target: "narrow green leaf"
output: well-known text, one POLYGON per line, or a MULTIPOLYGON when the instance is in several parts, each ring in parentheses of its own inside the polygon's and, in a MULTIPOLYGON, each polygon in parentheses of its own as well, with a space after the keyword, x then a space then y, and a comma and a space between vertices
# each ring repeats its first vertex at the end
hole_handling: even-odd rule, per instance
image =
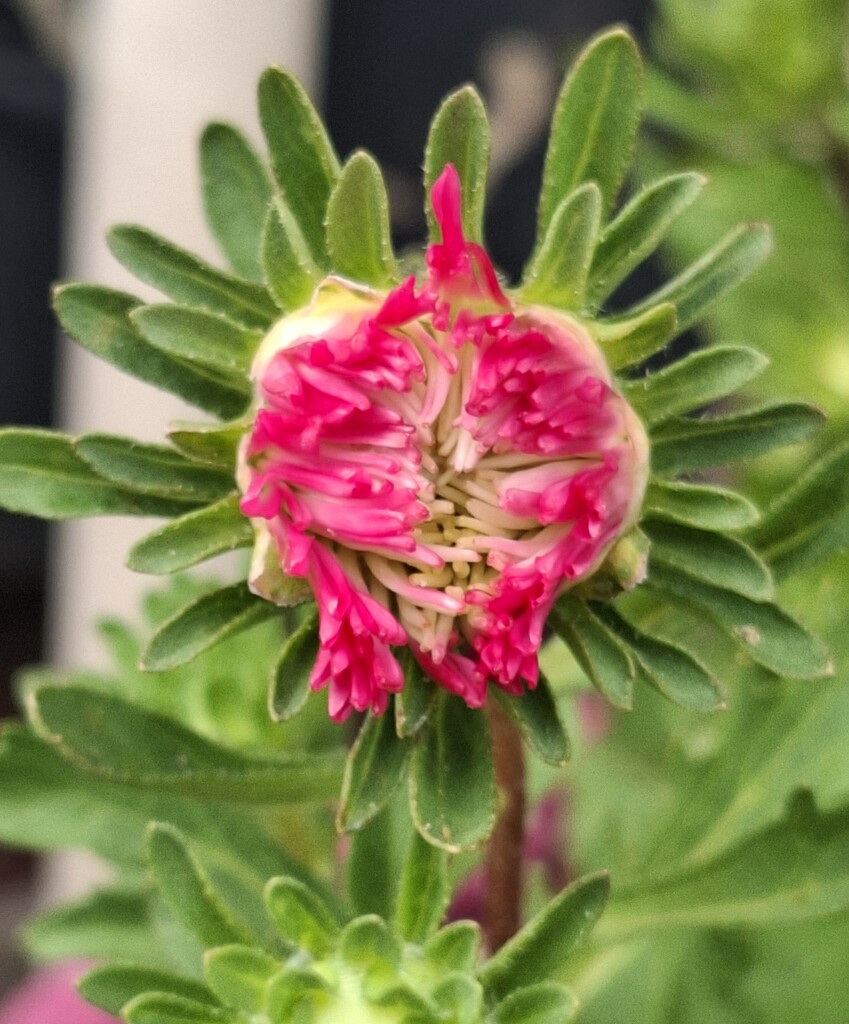
POLYGON ((182 570, 227 551, 250 545, 253 539, 253 531, 249 520, 240 513, 238 495, 231 495, 211 505, 184 515, 146 536, 131 548, 127 560, 128 567, 137 572, 156 574, 167 574, 182 570))
POLYGON ((212 1006, 217 1006, 218 1002, 212 992, 198 981, 169 972, 133 965, 111 964, 94 968, 77 983, 77 989, 86 1001, 111 1014, 118 1015, 124 1006, 134 998, 146 992, 175 995, 212 1006))
POLYGON ((677 320, 675 307, 667 302, 657 306, 637 316, 596 322, 593 328, 610 368, 616 371, 638 366, 663 349, 677 332, 677 320))
POLYGON ((588 274, 599 232, 601 213, 601 194, 595 182, 587 182, 579 187, 558 205, 523 277, 521 295, 524 301, 541 303, 568 310, 579 311, 583 308, 588 274))
POLYGON ((450 94, 442 103, 432 121, 425 150, 424 177, 426 196, 426 212, 431 239, 440 239, 439 229, 430 205, 430 193, 435 182, 449 162, 455 167, 460 179, 462 195, 462 219, 464 234, 468 239, 478 242, 482 241, 486 183, 491 147, 490 129, 484 104, 478 92, 468 84, 450 94))
POLYGON ((260 1014, 265 1006, 267 984, 280 970, 281 964, 279 959, 255 947, 240 945, 226 945, 207 951, 204 957, 204 976, 210 989, 224 1005, 247 1014, 260 1014))
POLYGON ((427 720, 431 712, 436 694, 436 687, 409 651, 404 652, 402 663, 404 668, 404 687, 395 697, 395 708, 396 730, 399 737, 408 737, 416 735, 427 720))
POLYGON ((656 249, 675 220, 698 196, 707 180, 701 174, 683 173, 671 175, 648 185, 631 200, 625 206, 602 232, 590 269, 588 300, 593 305, 599 305, 656 249))
POLYGON ((302 709, 310 693, 309 680, 319 651, 318 622, 318 611, 313 611, 294 633, 288 637, 272 670, 269 693, 269 714, 274 721, 288 721, 302 709))
POLYGON ((558 601, 551 613, 549 621, 554 629, 569 646, 578 662, 592 683, 607 700, 616 707, 626 710, 632 708, 635 668, 627 650, 620 641, 590 610, 578 597, 567 594, 558 601))
POLYGON ((392 917, 400 869, 399 858, 396 852, 396 844, 393 840, 394 830, 393 806, 389 805, 359 830, 351 833, 348 838, 349 851, 345 864, 346 891, 352 910, 359 915, 377 915, 387 920, 392 917))
POLYGON ((653 432, 652 465, 654 472, 674 476, 761 455, 775 448, 799 442, 810 436, 822 424, 823 415, 813 407, 799 403, 779 403, 736 415, 724 417, 676 419, 662 425, 653 432))
POLYGON ((746 498, 734 492, 712 486, 653 479, 649 482, 644 502, 644 512, 646 516, 711 530, 736 530, 756 523, 760 516, 758 509, 746 498))
POLYGON ((331 949, 340 930, 339 922, 335 915, 316 893, 300 881, 289 877, 271 879, 265 888, 264 897, 269 915, 281 937, 296 948, 307 952, 316 957, 321 957, 331 949))
POLYGON ((453 922, 438 930, 424 945, 424 955, 427 962, 442 972, 457 970, 471 973, 476 970, 482 941, 480 926, 472 921, 464 920, 453 922))
POLYGON ((152 822, 147 829, 147 851, 149 866, 161 895, 178 920, 207 947, 236 943, 253 944, 254 938, 243 925, 234 919, 219 897, 206 873, 178 830, 169 824, 152 822))
POLYGON ((493 1024, 565 1024, 575 1016, 579 1007, 578 1000, 566 987, 553 982, 543 982, 536 985, 525 987, 514 992, 496 1006, 493 1015, 493 1024))
POLYGON ((228 1009, 211 1007, 203 1003, 177 995, 165 993, 147 992, 135 998, 123 1008, 122 1015, 127 1024, 240 1024, 240 1014, 228 1009))
POLYGON ((187 251, 142 227, 131 225, 119 225, 111 229, 107 236, 109 247, 116 259, 137 277, 177 302, 207 310, 250 328, 265 329, 280 315, 264 287, 230 275, 218 270, 187 251))
POLYGON ((507 712, 519 728, 524 739, 535 753, 545 762, 557 767, 564 766, 569 757, 569 742, 558 711, 555 699, 547 680, 541 673, 536 686, 533 690, 526 688, 522 696, 514 697, 496 690, 496 695, 507 712))
POLYGON ((691 354, 659 372, 626 383, 623 392, 645 423, 649 425, 664 422, 678 415, 699 409, 733 393, 758 375, 768 364, 766 357, 751 348, 735 346, 714 346, 691 354))
POLYGON ((250 427, 250 423, 244 419, 222 425, 186 423, 181 421, 173 422, 166 433, 170 442, 189 459, 203 464, 217 466, 232 472, 237 462, 237 449, 240 441, 250 427))
POLYGON ((146 305, 131 311, 130 320, 148 342, 156 348, 179 358, 208 367, 247 395, 251 392, 248 375, 253 357, 263 337, 263 332, 241 326, 220 315, 191 307, 166 303, 146 305))
POLYGON ((776 580, 781 581, 803 572, 841 552, 845 552, 849 546, 849 507, 845 506, 835 508, 835 514, 823 516, 821 520, 812 522, 808 531, 794 535, 778 548, 771 550, 769 556, 771 567, 776 580))
POLYGON ((648 583, 678 598, 691 601, 705 609, 754 660, 779 676, 791 679, 818 679, 832 674, 834 669, 828 649, 785 612, 772 604, 755 602, 735 593, 711 586, 659 563, 653 567, 648 583))
POLYGON ((399 276, 392 247, 388 201, 384 181, 378 164, 370 154, 361 150, 353 154, 342 169, 341 176, 330 197, 327 212, 327 246, 334 271, 349 279, 378 287, 387 286, 399 276))
POLYGON ((248 279, 261 281, 262 273, 259 260, 260 242, 266 213, 271 197, 271 186, 265 167, 253 148, 240 132, 228 124, 212 123, 206 126, 200 141, 200 159, 203 201, 208 224, 230 265, 237 274, 248 279))
POLYGON ((555 108, 540 197, 537 237, 542 239, 562 199, 584 182, 595 181, 600 188, 605 212, 611 208, 630 162, 642 103, 642 64, 634 41, 624 29, 614 28, 596 37, 584 50, 567 76, 555 108))
POLYGON ((291 74, 278 68, 268 68, 259 81, 258 99, 261 124, 268 146, 273 172, 288 207, 298 225, 315 263, 323 268, 327 262, 324 226, 328 202, 332 188, 339 175, 339 163, 322 123, 302 86, 291 74))
POLYGON ((245 583, 238 583, 204 595, 184 608, 157 629, 143 652, 140 664, 144 671, 163 671, 187 663, 200 653, 232 635, 267 619, 279 615, 279 608, 253 595, 245 583))
POLYGON ((417 831, 413 831, 404 863, 400 884, 396 914, 396 926, 398 933, 405 941, 421 945, 435 932, 445 912, 450 894, 446 855, 444 851, 425 841, 417 831))
POLYGON ((449 852, 458 852, 482 842, 489 834, 494 824, 496 809, 496 793, 491 758, 491 745, 484 716, 479 709, 469 709, 460 698, 441 692, 437 696, 433 713, 421 732, 412 757, 410 777, 410 807, 415 826, 427 841, 449 852))
POLYGON ((651 566, 659 563, 669 566, 714 586, 730 590, 756 601, 770 600, 773 596, 774 588, 769 568, 752 549, 739 540, 713 532, 700 530, 677 524, 657 522, 644 522, 643 526, 652 543, 651 552, 651 566))
POLYGON ((63 434, 36 428, 5 428, 0 431, 0 505, 7 510, 46 519, 62 519, 102 515, 140 515, 171 516, 186 510, 186 503, 148 494, 140 494, 116 485, 97 473, 75 450, 73 439, 63 434))
POLYGON ((129 314, 141 305, 139 300, 126 294, 95 286, 68 283, 55 289, 53 297, 54 307, 63 329, 90 352, 126 373, 182 398, 191 405, 222 418, 231 418, 244 411, 247 401, 244 391, 223 380, 207 369, 166 354, 148 343, 130 321, 129 314))
POLYGON ((405 773, 411 745, 407 740, 399 738, 395 730, 393 710, 390 706, 382 716, 367 715, 347 760, 337 820, 340 830, 354 831, 362 827, 384 807, 398 786, 405 773))
POLYGON ((708 307, 748 277, 768 255, 772 246, 771 232, 765 224, 743 224, 734 229, 713 248, 683 272, 627 311, 631 315, 635 315, 661 302, 671 302, 676 306, 678 317, 678 332, 682 332, 699 320, 708 307))
POLYGON ((233 489, 233 474, 210 467, 198 465, 186 459, 180 452, 168 447, 142 443, 131 438, 92 433, 77 438, 74 442, 75 450, 94 471, 114 484, 136 492, 181 502, 197 504, 216 501, 233 489))
POLYGON ((297 222, 283 199, 278 196, 273 199, 268 211, 261 243, 261 256, 264 274, 269 290, 278 306, 285 312, 297 310, 307 304, 324 272, 313 260, 297 222))
POLYGON ((561 968, 566 960, 583 941, 595 925, 607 902, 610 886, 607 873, 598 873, 578 880, 560 893, 482 966, 478 975, 489 998, 500 1000, 521 987, 544 981, 561 968))

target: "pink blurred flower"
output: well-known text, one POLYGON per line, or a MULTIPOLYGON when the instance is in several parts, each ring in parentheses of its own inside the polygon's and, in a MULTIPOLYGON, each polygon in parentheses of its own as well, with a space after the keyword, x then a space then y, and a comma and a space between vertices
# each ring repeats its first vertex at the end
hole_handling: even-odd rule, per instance
POLYGON ((330 715, 340 721, 354 709, 381 713, 404 679, 391 647, 408 645, 429 676, 472 706, 481 706, 490 682, 515 695, 537 684, 537 654, 546 617, 558 593, 591 574, 639 513, 647 472, 647 442, 643 427, 614 386, 603 357, 587 330, 576 320, 552 309, 520 305, 504 295, 485 250, 463 237, 459 178, 449 164, 434 186, 431 199, 443 239, 427 249, 427 274, 420 285, 411 277, 386 295, 333 277, 322 283, 308 309, 280 320, 262 343, 253 366, 259 410, 242 447, 239 472, 243 513, 255 520, 257 545, 250 583, 256 593, 282 604, 291 599, 285 576, 307 580, 320 610, 320 651, 311 679, 313 690, 328 686, 330 715))
POLYGON ((117 1019, 86 1003, 76 992, 75 983, 88 967, 84 964, 73 962, 49 967, 35 973, 10 994, 0 1005, 0 1024, 117 1024, 117 1019))

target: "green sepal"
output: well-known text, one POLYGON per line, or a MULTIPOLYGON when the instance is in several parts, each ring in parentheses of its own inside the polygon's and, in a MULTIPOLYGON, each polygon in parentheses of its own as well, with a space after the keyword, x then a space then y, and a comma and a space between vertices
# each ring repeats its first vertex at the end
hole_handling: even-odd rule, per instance
POLYGON ((413 1021, 417 1024, 440 1024, 444 1019, 437 1006, 419 992, 408 982, 395 978, 388 982, 381 979, 378 972, 374 972, 373 977, 367 978, 362 992, 374 1007, 385 1012, 389 1018, 406 1022, 413 1021))
POLYGON ((130 320, 144 338, 153 346, 175 357, 204 366, 217 373, 233 388, 242 391, 249 397, 251 392, 248 374, 254 355, 263 337, 263 332, 241 326, 218 314, 180 305, 163 303, 142 306, 130 312, 130 320))
POLYGON ((757 376, 768 364, 766 357, 751 348, 737 346, 713 346, 707 349, 695 352, 660 371, 626 383, 623 389, 625 396, 635 409, 644 423, 650 426, 708 405, 733 393, 757 376))
POLYGON ((129 375, 182 398, 191 405, 224 419, 232 418, 244 411, 247 401, 244 389, 222 379, 208 370, 172 356, 149 344, 130 321, 129 314, 141 305, 140 300, 130 295, 102 287, 80 284, 68 284, 57 287, 53 294, 54 309, 64 330, 90 352, 129 375))
POLYGON ((578 999, 564 986, 554 982, 542 982, 538 984, 518 989, 497 1005, 493 1012, 493 1024, 565 1024, 575 1016, 579 1007, 578 999))
POLYGON ((332 949, 340 930, 340 923, 335 914, 314 891, 302 882, 293 878, 284 876, 269 880, 264 891, 264 900, 269 915, 278 933, 287 943, 316 957, 321 957, 332 949))
POLYGON ((767 224, 742 224, 734 229, 692 265, 665 285, 628 310, 629 315, 635 315, 659 303, 673 303, 677 310, 679 334, 698 321, 709 307, 750 275, 770 253, 772 246, 772 236, 767 224))
POLYGON ((563 890, 551 901, 480 968, 479 978, 489 999, 502 1000, 519 988, 548 980, 551 975, 562 968, 565 961, 584 940, 595 925, 607 902, 610 886, 606 871, 581 878, 563 890))
POLYGON ((171 443, 191 461, 207 465, 216 466, 233 473, 236 465, 238 444, 250 426, 250 421, 240 419, 230 423, 220 424, 202 424, 177 421, 171 424, 166 435, 171 443))
POLYGON ((615 28, 597 36, 583 51, 567 76, 555 107, 540 194, 537 239, 543 238, 557 208, 565 197, 584 182, 595 181, 600 188, 605 212, 611 208, 630 163, 642 104, 642 63, 634 41, 624 29, 615 28))
POLYGON ((593 331, 611 369, 617 371, 637 366, 663 349, 677 333, 677 317, 675 307, 668 302, 654 307, 636 316, 597 321, 590 326, 593 331))
POLYGON ((779 403, 736 415, 720 417, 675 419, 660 426, 653 431, 652 466, 654 472, 674 476, 762 455, 778 447, 800 442, 810 436, 822 423, 823 415, 813 407, 800 403, 779 403))
POLYGON ((395 726, 392 703, 382 715, 367 714, 348 756, 337 817, 337 825, 340 831, 356 831, 372 819, 387 803, 399 785, 406 771, 411 747, 410 741, 398 737, 395 726))
POLYGON ((399 737, 410 737, 416 735, 427 720, 432 710, 436 694, 436 687, 415 659, 408 648, 401 656, 402 665, 404 670, 404 686, 395 696, 395 718, 396 730, 399 737))
POLYGON ((495 696, 518 727, 525 741, 538 757, 548 764, 558 767, 565 766, 570 754, 569 740, 560 717, 556 702, 547 679, 541 672, 534 689, 526 688, 520 696, 509 695, 500 690, 495 690, 495 696))
POLYGON ((140 667, 145 671, 163 671, 187 663, 199 654, 232 635, 270 618, 279 617, 280 609, 252 594, 245 583, 237 583, 204 595, 194 600, 159 627, 152 636, 141 656, 140 667))
POLYGON ((392 247, 389 211, 386 189, 379 165, 369 153, 361 150, 354 153, 343 167, 340 178, 331 194, 327 210, 326 230, 328 250, 333 271, 351 280, 378 287, 385 287, 398 278, 398 271, 392 247))
POLYGON ((249 328, 265 329, 276 319, 277 309, 264 287, 220 271, 183 249, 143 227, 132 225, 118 225, 108 232, 107 241, 112 254, 132 273, 176 302, 219 314, 234 322, 249 328))
POLYGON ((339 938, 338 951, 343 961, 354 969, 367 974, 374 972, 384 977, 396 973, 401 964, 402 952, 401 944, 382 919, 374 915, 364 915, 349 922, 343 929, 339 938))
POLYGON ((234 944, 254 945, 256 937, 234 918, 222 901, 205 871, 177 828, 167 823, 151 822, 147 830, 147 850, 148 864, 159 891, 174 916, 206 947, 234 944))
POLYGON ((451 923, 440 929, 425 943, 423 951, 426 962, 442 971, 455 970, 472 973, 476 970, 482 944, 481 930, 477 922, 462 920, 451 923))
POLYGON ((108 964, 89 971, 77 984, 77 989, 86 1001, 113 1015, 118 1015, 124 1006, 134 998, 144 993, 170 994, 212 1006, 219 1005, 218 1000, 208 988, 196 980, 176 974, 147 967, 125 964, 108 964))
POLYGON ((287 639, 272 670, 269 691, 269 714, 274 721, 288 721, 300 712, 310 694, 309 679, 319 651, 318 622, 318 610, 312 610, 307 617, 287 639))
POLYGON ((450 894, 446 855, 444 851, 425 841, 415 829, 411 835, 401 875, 395 919, 397 932, 404 941, 421 945, 435 932, 445 912, 450 894))
POLYGON ((52 520, 104 515, 173 516, 185 511, 187 503, 150 494, 138 493, 115 484, 97 473, 77 452, 73 438, 59 433, 38 428, 12 428, 0 429, 0 506, 10 511, 52 520))
POLYGON ((758 522, 760 514, 755 505, 738 493, 714 486, 652 479, 647 488, 643 506, 645 516, 708 530, 738 530, 758 522))
POLYGON ((681 172, 651 183, 630 200, 602 232, 591 265, 587 292, 588 304, 598 306, 656 249, 675 220, 697 198, 707 180, 701 174, 681 172))
POLYGON ((262 231, 271 194, 271 184, 265 167, 250 143, 233 126, 223 123, 209 123, 204 130, 200 142, 200 163, 203 201, 207 222, 229 264, 238 275, 251 280, 262 281, 262 273, 259 258, 262 231))
POLYGON ((112 483, 132 491, 178 502, 197 504, 217 501, 233 489, 233 475, 216 468, 198 465, 187 459, 177 450, 164 446, 142 443, 134 439, 98 433, 81 435, 74 442, 75 450, 94 471, 112 483))
POLYGON ((314 1019, 310 1011, 326 999, 330 991, 330 985, 318 972, 307 968, 292 966, 280 971, 276 977, 269 982, 265 1012, 268 1020, 275 1022, 298 1022, 298 1024, 311 1024, 314 1019))
POLYGON ((437 695, 433 712, 420 733, 411 760, 409 793, 412 818, 417 829, 427 841, 449 852, 457 852, 479 844, 488 836, 494 824, 496 809, 496 791, 491 758, 491 745, 485 718, 479 709, 469 708, 460 698, 440 691, 437 695))
POLYGON ((460 179, 462 198, 462 226, 466 238, 475 242, 482 241, 487 176, 491 147, 490 128, 484 104, 474 86, 466 85, 447 96, 440 106, 432 120, 425 149, 424 169, 425 203, 430 240, 441 241, 441 234, 430 204, 430 196, 434 183, 449 163, 454 166, 460 179))
POLYGON ((265 278, 270 292, 280 309, 285 312, 290 312, 306 306, 325 271, 314 261, 296 220, 283 199, 278 196, 273 199, 268 211, 261 242, 261 257, 265 278))
POLYGON ((661 563, 711 585, 735 592, 756 601, 770 600, 774 595, 774 586, 769 568, 750 547, 739 540, 719 533, 697 529, 678 524, 644 521, 643 528, 651 540, 651 566, 661 563))
POLYGON ((664 565, 654 565, 648 584, 677 598, 690 601, 704 609, 739 645, 752 659, 779 676, 790 679, 817 679, 832 675, 834 668, 830 653, 825 645, 806 630, 785 612, 773 604, 752 601, 741 595, 712 586, 664 565))
POLYGON ((466 974, 456 970, 448 973, 432 990, 430 995, 438 1010, 435 1016, 435 1024, 444 1021, 447 1015, 458 1024, 476 1024, 480 1021, 484 1002, 482 986, 473 978, 466 974))
POLYGON ((552 610, 549 621, 557 634, 566 642, 579 664, 595 687, 614 707, 629 711, 633 703, 633 687, 635 676, 635 667, 628 651, 616 635, 607 628, 583 601, 573 595, 567 594, 560 598, 552 610))
POLYGON ((561 201, 555 211, 529 265, 524 272, 520 296, 523 301, 541 303, 561 309, 579 312, 583 308, 588 274, 599 232, 601 216, 601 194, 595 182, 586 182, 561 201))
POLYGON ((280 68, 267 68, 260 78, 258 96, 260 120, 267 144, 273 173, 287 206, 298 225, 314 262, 321 267, 327 266, 324 224, 331 190, 339 175, 339 162, 322 123, 303 87, 294 76, 280 68))
POLYGON ((279 959, 255 947, 235 944, 218 947, 207 951, 204 956, 204 974, 208 987, 224 1005, 248 1014, 259 1013, 265 1008, 267 983, 281 970, 279 959))
POLYGON ((249 546, 253 539, 253 530, 249 520, 240 513, 238 495, 230 495, 217 502, 179 517, 135 543, 128 554, 126 564, 132 571, 154 574, 168 574, 185 569, 222 553, 249 546))
POLYGON ((240 1015, 229 1009, 212 1007, 206 1004, 174 994, 152 992, 148 992, 134 998, 122 1009, 121 1014, 126 1024, 240 1024, 240 1015))

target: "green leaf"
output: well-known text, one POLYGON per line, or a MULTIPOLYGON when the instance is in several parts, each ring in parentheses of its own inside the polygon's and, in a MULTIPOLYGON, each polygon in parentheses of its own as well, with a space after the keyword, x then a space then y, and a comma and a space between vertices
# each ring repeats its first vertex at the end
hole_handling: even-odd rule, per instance
POLYGON ((664 348, 677 332, 677 320, 675 307, 667 302, 657 306, 637 316, 598 321, 594 325, 596 336, 611 369, 617 371, 637 366, 664 348))
POLYGON ((266 1019, 276 1022, 301 1021, 308 1024, 314 1020, 312 1012, 317 1004, 321 1005, 325 1000, 330 988, 328 981, 315 970, 309 968, 293 966, 283 970, 269 984, 267 992, 266 1019))
POLYGON ((770 600, 775 593, 770 570, 752 549, 739 540, 713 532, 700 530, 677 524, 657 522, 644 522, 642 526, 652 542, 651 553, 652 566, 659 563, 669 566, 706 583, 735 592, 756 601, 770 600))
POLYGON ((340 930, 339 922, 335 915, 316 893, 300 881, 289 877, 271 879, 265 887, 264 897, 269 915, 281 937, 289 944, 316 957, 321 957, 330 951, 340 930))
POLYGON ((584 182, 595 181, 601 190, 604 210, 608 211, 612 206, 630 162, 642 103, 642 64, 634 41, 624 29, 615 28, 596 37, 584 50, 566 78, 554 112, 540 196, 537 238, 543 238, 557 208, 565 197, 584 182))
POLYGON ((186 459, 180 452, 168 447, 141 443, 131 438, 91 433, 77 438, 74 442, 75 450, 94 471, 114 484, 136 492, 178 502, 199 504, 217 500, 234 489, 233 475, 211 467, 200 466, 186 459))
POLYGON ((569 758, 569 742, 561 720, 555 699, 547 680, 541 673, 536 686, 533 690, 526 688, 522 696, 514 697, 496 689, 496 697, 519 728, 523 738, 542 760, 556 767, 563 767, 569 758))
POLYGON ((323 274, 322 269, 314 262, 297 222, 283 199, 279 196, 274 198, 268 210, 261 243, 261 256, 265 278, 270 292, 281 310, 288 312, 296 310, 307 304, 323 274))
POLYGON ((474 922, 464 920, 451 923, 440 929, 424 945, 424 955, 427 962, 441 971, 457 970, 472 974, 476 969, 482 940, 480 927, 474 922))
POLYGON ((119 225, 111 229, 107 236, 109 247, 116 259, 137 277, 177 302, 219 314, 234 322, 249 328, 265 329, 278 317, 278 311, 264 287, 230 275, 218 270, 187 251, 142 227, 131 225, 119 225))
POLYGON ((77 767, 96 778, 125 785, 190 796, 196 799, 268 804, 280 804, 334 798, 342 781, 342 760, 337 754, 287 752, 268 759, 249 756, 214 743, 168 717, 144 710, 117 697, 70 684, 63 686, 37 685, 27 694, 26 707, 34 730, 77 767))
POLYGON ((799 442, 811 435, 822 422, 822 414, 810 406, 799 403, 781 403, 728 417, 680 419, 664 424, 653 432, 652 467, 655 473, 674 475, 696 471, 738 460, 757 457, 775 448, 799 442))
POLYGON ((497 1005, 493 1014, 493 1024, 565 1024, 575 1016, 579 1007, 578 1000, 566 987, 553 982, 542 983, 517 990, 497 1005))
POLYGON ((523 277, 521 296, 524 301, 542 303, 566 310, 579 311, 583 308, 588 274, 599 232, 601 213, 601 194, 595 182, 587 182, 563 199, 554 212, 546 231, 523 277))
POLYGON ((388 286, 398 275, 391 240, 389 211, 385 185, 379 166, 370 154, 361 150, 353 154, 342 169, 341 176, 332 193, 328 204, 326 229, 328 250, 334 271, 351 280, 379 287, 388 286))
POLYGON ((240 1015, 228 1009, 211 1007, 203 1003, 177 995, 165 993, 149 992, 138 996, 123 1008, 122 1015, 127 1024, 240 1024, 240 1015))
POLYGON ((241 923, 235 920, 215 889, 205 871, 179 831, 170 824, 152 822, 147 829, 147 851, 150 868, 161 895, 178 920, 207 947, 239 943, 252 945, 256 939, 241 923))
POLYGON ((186 306, 165 303, 146 305, 133 310, 130 315, 131 322, 151 345, 171 355, 195 364, 200 364, 219 374, 234 388, 242 391, 249 396, 251 392, 248 375, 253 357, 263 337, 263 332, 241 326, 220 315, 186 306))
POLYGON ((402 663, 404 670, 404 687, 395 697, 395 723, 398 736, 403 738, 416 735, 429 717, 435 700, 436 687, 415 659, 408 648, 403 657, 402 663))
POLYGON ((281 968, 280 960, 255 947, 239 945, 228 945, 207 951, 204 957, 204 973, 208 986, 224 1005, 248 1014, 260 1014, 265 1006, 267 984, 281 968))
POLYGON ((207 987, 197 981, 173 973, 135 965, 110 965, 93 968, 78 982, 77 989, 86 1001, 111 1014, 118 1015, 124 1006, 134 998, 146 992, 175 995, 215 1007, 219 1003, 207 987))
POLYGON ((146 536, 131 548, 127 560, 128 567, 135 571, 156 574, 167 574, 182 570, 222 553, 250 545, 253 539, 253 530, 249 520, 239 512, 239 495, 231 495, 213 504, 182 516, 146 536))
POLYGON ((760 516, 758 510, 748 499, 734 492, 713 486, 652 479, 649 483, 644 501, 644 514, 648 517, 661 519, 707 530, 736 530, 756 523, 760 516))
POLYGON ((615 290, 659 245, 671 225, 678 217, 698 196, 707 180, 702 175, 694 173, 674 174, 648 185, 629 202, 624 207, 602 232, 591 266, 588 296, 589 303, 597 306, 615 290))
POLYGON ((287 639, 275 664, 270 682, 269 699, 269 711, 273 721, 288 721, 302 709, 310 693, 309 681, 319 650, 318 623, 318 613, 314 610, 300 626, 287 639))
POLYGON ((350 834, 348 838, 349 851, 345 864, 346 893, 353 911, 358 915, 375 914, 385 919, 391 918, 398 884, 399 866, 393 837, 394 818, 391 804, 359 830, 350 834))
POLYGON ((168 440, 188 458, 195 462, 219 467, 232 473, 236 465, 238 444, 251 425, 249 421, 238 420, 232 423, 218 424, 202 424, 186 423, 178 421, 171 424, 167 432, 168 440))
POLYGON ((610 886, 607 873, 598 873, 580 879, 562 891, 482 966, 479 976, 488 997, 501 1000, 520 987, 546 981, 563 966, 565 961, 584 940, 600 916, 607 900, 610 886))
POLYGON ((590 610, 579 598, 567 594, 558 601, 550 615, 550 624, 567 644, 592 683, 613 706, 626 710, 632 707, 635 670, 631 657, 619 639, 590 610))
POLYGON ((411 744, 397 735, 394 723, 394 713, 391 705, 382 716, 367 715, 347 760, 337 820, 339 830, 354 831, 362 827, 384 807, 400 783, 406 770, 411 744))
POLYGON ((677 308, 679 334, 696 322, 710 306, 748 277, 770 253, 772 246, 771 232, 766 224, 743 224, 734 229, 716 245, 688 268, 628 311, 629 315, 635 315, 659 303, 672 302, 677 308))
POLYGON ((849 813, 844 809, 831 814, 819 814, 808 793, 803 791, 796 795, 784 820, 708 863, 614 893, 598 935, 617 938, 637 930, 677 927, 719 928, 749 928, 831 915, 849 907, 849 813))
POLYGON ((173 515, 185 510, 185 502, 165 499, 155 495, 134 493, 107 480, 92 469, 76 452, 73 439, 62 434, 37 428, 5 428, 0 431, 0 505, 10 511, 47 519, 61 519, 101 515, 173 515))
POLYGON ((455 167, 460 179, 462 196, 462 223, 465 236, 476 243, 482 241, 486 182, 491 146, 490 129, 483 101, 473 86, 466 85, 447 96, 432 120, 425 149, 424 174, 426 197, 426 212, 430 238, 438 240, 441 236, 430 203, 430 196, 434 183, 449 163, 455 167))
POLYGON ((659 563, 653 567, 648 583, 680 599, 690 601, 702 607, 755 661, 781 677, 792 679, 817 679, 833 674, 834 668, 828 649, 785 612, 772 604, 752 601, 736 593, 711 586, 659 563))
POLYGON ((160 626, 153 635, 142 655, 141 666, 144 671, 163 671, 186 663, 227 637, 280 614, 280 608, 253 595, 245 583, 238 583, 204 595, 193 601, 160 626))
POLYGON ((400 884, 396 914, 396 926, 398 933, 404 941, 421 945, 435 932, 445 912, 450 894, 446 856, 444 852, 423 839, 417 831, 413 831, 404 863, 400 884))
POLYGON ((439 691, 432 715, 421 732, 412 757, 410 777, 410 807, 415 826, 427 841, 449 852, 458 852, 482 842, 489 834, 495 821, 496 795, 491 758, 491 747, 485 717, 479 709, 468 708, 460 698, 439 691))
POLYGON ((322 123, 302 86, 292 75, 278 68, 268 68, 260 78, 258 95, 260 119, 268 147, 273 171, 288 208, 296 221, 315 263, 323 268, 327 262, 324 225, 331 190, 339 175, 339 163, 322 123))
POLYGON ((760 373, 769 364, 765 356, 750 348, 735 346, 714 346, 691 354, 659 372, 626 383, 624 387, 625 396, 634 407, 644 422, 649 425, 664 422, 674 417, 703 407, 733 393, 760 373))
POLYGON ((233 417, 244 411, 246 403, 245 392, 203 368, 164 353, 147 342, 130 321, 129 314, 141 305, 139 300, 129 295, 101 287, 79 284, 67 284, 55 289, 53 297, 54 307, 63 329, 90 352, 126 373, 182 398, 191 405, 225 419, 233 417))
POLYGON ((244 278, 261 281, 262 273, 259 260, 260 242, 266 213, 271 197, 271 187, 265 167, 249 142, 231 125, 212 122, 205 128, 200 141, 200 160, 203 200, 207 221, 213 234, 234 271, 244 278))
POLYGON ((451 971, 433 988, 430 994, 433 1001, 442 1012, 431 1011, 433 1024, 439 1024, 447 1015, 463 1024, 475 1024, 482 1019, 483 1001, 483 991, 481 985, 467 974, 457 971, 451 971))
POLYGON ((400 967, 402 951, 399 941, 391 932, 383 920, 373 915, 368 915, 353 919, 347 924, 340 935, 338 947, 342 959, 351 967, 362 972, 367 972, 374 968, 392 968, 394 973, 400 967))

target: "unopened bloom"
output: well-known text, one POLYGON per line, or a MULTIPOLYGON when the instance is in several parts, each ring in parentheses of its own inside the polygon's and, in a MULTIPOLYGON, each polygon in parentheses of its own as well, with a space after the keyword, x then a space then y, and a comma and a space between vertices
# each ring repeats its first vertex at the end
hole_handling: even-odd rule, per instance
POLYGON ((592 574, 639 513, 647 474, 647 442, 643 426, 613 385, 610 372, 590 333, 577 321, 553 309, 520 305, 504 295, 485 251, 462 234, 459 176, 449 164, 433 188, 432 203, 443 239, 427 249, 427 274, 420 284, 412 277, 385 294, 330 277, 319 287, 309 308, 280 320, 265 338, 252 365, 258 406, 252 430, 242 445, 239 475, 243 493, 241 508, 257 525, 260 559, 250 583, 258 594, 278 600, 281 575, 306 579, 318 604, 320 649, 310 682, 314 690, 328 685, 330 716, 341 721, 352 709, 382 712, 404 678, 392 648, 407 645, 431 678, 475 707, 482 704, 490 681, 513 695, 537 684, 538 651, 547 614, 559 593, 592 574))

